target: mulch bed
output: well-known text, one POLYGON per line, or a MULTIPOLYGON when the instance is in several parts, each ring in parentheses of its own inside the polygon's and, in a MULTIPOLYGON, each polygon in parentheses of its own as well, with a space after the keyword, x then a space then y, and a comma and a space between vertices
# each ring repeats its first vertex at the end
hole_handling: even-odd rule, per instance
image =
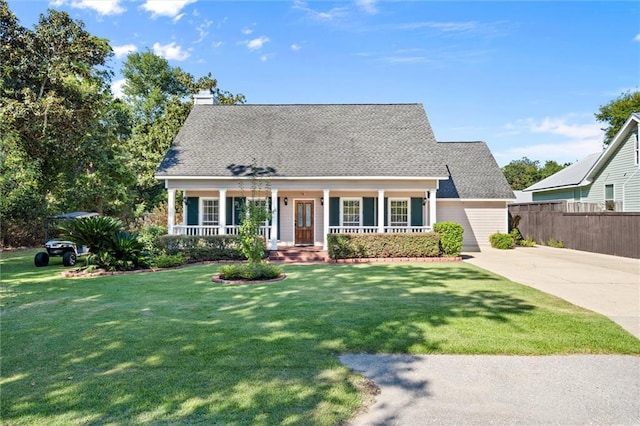
POLYGON ((254 284, 263 284, 281 281, 286 278, 286 274, 282 274, 276 278, 265 280, 227 280, 220 278, 220 274, 214 274, 212 277, 212 281, 218 283, 235 285, 254 284))
POLYGON ((404 262, 427 263, 454 262, 463 261, 461 256, 456 257, 434 257, 412 258, 393 257, 391 258, 364 258, 342 259, 332 259, 327 262, 329 263, 391 263, 404 262))

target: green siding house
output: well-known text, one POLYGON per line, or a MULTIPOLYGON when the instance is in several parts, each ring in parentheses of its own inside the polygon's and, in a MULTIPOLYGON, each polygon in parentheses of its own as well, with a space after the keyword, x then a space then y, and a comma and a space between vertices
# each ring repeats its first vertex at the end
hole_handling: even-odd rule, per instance
POLYGON ((537 202, 542 201, 563 200, 568 201, 569 211, 605 211, 640 212, 640 150, 638 132, 640 121, 640 114, 633 113, 612 141, 608 148, 601 153, 592 154, 555 174, 523 190, 532 193, 532 201, 537 202))

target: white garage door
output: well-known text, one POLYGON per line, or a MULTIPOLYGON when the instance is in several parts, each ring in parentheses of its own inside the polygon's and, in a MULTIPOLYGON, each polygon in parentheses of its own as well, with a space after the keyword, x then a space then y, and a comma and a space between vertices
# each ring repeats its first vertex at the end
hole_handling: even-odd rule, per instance
POLYGON ((463 251, 479 251, 481 247, 490 245, 489 240, 489 236, 496 232, 508 232, 508 213, 505 201, 454 201, 439 199, 437 202, 437 222, 449 221, 458 223, 464 227, 463 242, 463 251))

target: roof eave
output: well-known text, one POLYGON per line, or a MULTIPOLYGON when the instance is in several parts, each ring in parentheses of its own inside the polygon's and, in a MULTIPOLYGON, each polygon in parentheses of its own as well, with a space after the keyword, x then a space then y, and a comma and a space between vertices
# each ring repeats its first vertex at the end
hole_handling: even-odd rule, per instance
POLYGON ((585 179, 579 183, 575 184, 558 186, 554 187, 534 188, 533 189, 527 188, 521 191, 526 192, 532 192, 549 191, 553 190, 572 189, 585 186, 590 184, 592 183, 589 179, 585 179))
MULTIPOLYGON (((279 176, 270 176, 258 177, 264 179, 291 180, 378 180, 391 180, 395 181, 408 180, 446 180, 450 178, 447 176, 300 176, 296 177, 284 176, 279 176)), ((172 175, 155 175, 156 180, 239 180, 237 179, 248 180, 255 178, 252 176, 208 176, 172 175)))
POLYGON ((636 124, 640 123, 640 115, 633 112, 618 132, 609 145, 586 175, 585 180, 593 180, 604 164, 612 157, 618 146, 625 141, 626 136, 632 128, 631 123, 635 122, 636 124))

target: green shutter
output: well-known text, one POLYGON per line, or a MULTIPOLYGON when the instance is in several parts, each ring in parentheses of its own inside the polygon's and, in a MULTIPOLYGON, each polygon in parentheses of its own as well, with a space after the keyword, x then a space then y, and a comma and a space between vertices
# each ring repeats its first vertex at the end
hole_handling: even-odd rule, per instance
POLYGON ((375 226, 375 198, 364 197, 363 200, 363 226, 375 226))
POLYGON ((423 203, 422 205, 423 200, 422 198, 412 197, 411 200, 411 217, 410 226, 423 226, 423 203))
POLYGON ((388 211, 388 199, 386 196, 384 199, 384 226, 389 226, 388 211))
POLYGON ((187 197, 187 225, 199 225, 198 221, 199 217, 199 197, 187 197))
POLYGON ((277 223, 277 239, 280 240, 280 231, 281 227, 280 220, 280 208, 281 204, 280 197, 277 197, 277 207, 278 205, 277 214, 277 219, 276 217, 277 223))
POLYGON ((330 197, 329 202, 329 226, 340 226, 340 197, 330 197))
POLYGON ((246 198, 244 197, 235 197, 234 202, 234 225, 240 225, 242 220, 241 214, 243 206, 246 202, 246 198))
POLYGON ((233 220, 234 214, 233 216, 234 210, 234 201, 233 197, 226 197, 226 225, 231 225, 233 224, 233 220))

